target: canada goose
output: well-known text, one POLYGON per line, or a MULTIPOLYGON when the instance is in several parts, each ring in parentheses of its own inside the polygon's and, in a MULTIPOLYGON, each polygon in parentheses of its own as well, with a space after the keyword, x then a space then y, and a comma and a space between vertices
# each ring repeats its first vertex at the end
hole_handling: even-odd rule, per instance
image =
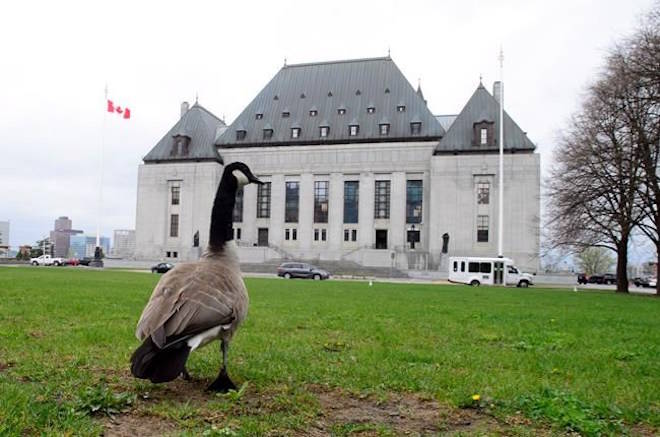
POLYGON ((247 313, 248 299, 233 241, 232 216, 237 189, 249 183, 262 184, 244 163, 236 162, 225 166, 212 209, 209 244, 198 262, 178 264, 161 278, 143 312, 137 326, 136 335, 142 343, 131 357, 131 372, 136 378, 148 379, 155 383, 171 381, 180 375, 189 380, 185 365, 190 352, 216 339, 221 339, 222 366, 218 377, 207 389, 224 392, 236 388, 227 374, 227 351, 230 340, 247 313))

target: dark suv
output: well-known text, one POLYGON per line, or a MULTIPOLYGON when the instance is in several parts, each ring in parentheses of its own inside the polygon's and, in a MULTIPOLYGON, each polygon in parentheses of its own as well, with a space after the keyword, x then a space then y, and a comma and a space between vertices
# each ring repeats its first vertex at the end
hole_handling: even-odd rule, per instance
POLYGON ((606 284, 616 284, 617 282, 617 278, 615 274, 607 273, 606 272, 603 276, 603 283, 606 284))
POLYGON ((330 275, 327 271, 318 268, 310 264, 294 262, 288 262, 280 265, 277 269, 277 275, 286 279, 295 278, 304 278, 318 280, 329 279, 330 275))
POLYGON ((586 284, 588 283, 588 279, 587 275, 583 273, 579 273, 577 276, 577 280, 578 284, 586 284))

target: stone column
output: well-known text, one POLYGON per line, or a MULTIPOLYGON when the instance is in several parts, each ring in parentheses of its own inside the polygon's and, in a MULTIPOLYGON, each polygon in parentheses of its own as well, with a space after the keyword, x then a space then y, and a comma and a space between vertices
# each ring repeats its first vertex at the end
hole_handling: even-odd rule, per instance
MULTIPOLYGON (((285 197, 285 185, 284 176, 281 174, 274 174, 271 178, 271 207, 270 216, 269 239, 269 243, 281 247, 284 239, 284 231, 285 197)), ((257 242, 257 230, 255 230, 254 238, 257 242)))
POLYGON ((328 237, 329 247, 331 251, 340 251, 343 239, 343 224, 344 190, 343 177, 341 173, 332 173, 330 177, 329 186, 329 203, 328 226, 328 237))
POLYGON ((390 232, 389 249, 401 248, 405 243, 405 237, 406 199, 406 174, 403 172, 393 172, 391 178, 390 216, 390 232))
POLYGON ((374 220, 374 211, 375 181, 373 173, 365 173, 360 174, 359 195, 358 238, 360 247, 372 247, 375 241, 374 220))
POLYGON ((257 185, 253 184, 249 184, 244 187, 243 209, 242 228, 242 240, 252 243, 256 242, 256 237, 257 233, 256 226, 256 219, 257 185))
POLYGON ((313 175, 309 173, 301 174, 299 188, 299 206, 298 231, 299 247, 304 250, 308 250, 311 249, 313 234, 313 219, 314 197, 314 182, 313 175))

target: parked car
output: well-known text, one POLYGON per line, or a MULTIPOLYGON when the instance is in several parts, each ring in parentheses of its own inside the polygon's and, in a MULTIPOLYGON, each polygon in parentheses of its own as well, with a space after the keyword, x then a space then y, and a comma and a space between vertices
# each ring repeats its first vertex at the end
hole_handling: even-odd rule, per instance
POLYGON ((30 258, 30 263, 35 266, 48 266, 52 265, 56 266, 60 266, 65 264, 65 259, 57 257, 52 257, 49 255, 42 255, 35 258, 30 258))
POLYGON ((79 260, 76 258, 70 258, 65 261, 66 266, 67 265, 69 265, 76 266, 80 264, 80 260, 79 260))
POLYGON ((586 284, 588 283, 588 279, 587 275, 583 273, 579 273, 577 276, 577 280, 578 284, 586 284))
POLYGON ((607 273, 606 272, 603 276, 603 283, 606 284, 616 284, 617 282, 617 278, 615 274, 607 273))
POLYGON ((151 272, 154 273, 165 273, 172 269, 174 265, 170 263, 160 263, 156 265, 155 265, 151 268, 151 272))
POLYGON ((89 266, 90 262, 91 262, 95 259, 94 258, 88 257, 84 257, 84 258, 77 260, 79 261, 79 265, 88 266, 89 266))
POLYGON ((636 277, 632 279, 633 284, 638 287, 648 287, 649 285, 649 279, 644 277, 636 277))
POLYGON ((329 279, 330 275, 327 271, 318 268, 312 265, 304 263, 291 262, 281 264, 277 269, 277 275, 286 279, 295 278, 304 278, 318 280, 329 279))
POLYGON ((597 284, 603 284, 604 278, 602 274, 593 274, 588 277, 588 283, 597 284))

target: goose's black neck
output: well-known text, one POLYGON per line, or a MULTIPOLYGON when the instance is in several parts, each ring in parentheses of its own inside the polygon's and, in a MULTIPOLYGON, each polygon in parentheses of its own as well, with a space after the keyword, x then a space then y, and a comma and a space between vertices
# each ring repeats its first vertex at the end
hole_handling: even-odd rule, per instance
POLYGON ((225 172, 218 187, 212 211, 211 218, 209 245, 209 249, 213 252, 217 252, 222 250, 226 242, 233 239, 233 211, 237 188, 237 181, 230 172, 225 172))

